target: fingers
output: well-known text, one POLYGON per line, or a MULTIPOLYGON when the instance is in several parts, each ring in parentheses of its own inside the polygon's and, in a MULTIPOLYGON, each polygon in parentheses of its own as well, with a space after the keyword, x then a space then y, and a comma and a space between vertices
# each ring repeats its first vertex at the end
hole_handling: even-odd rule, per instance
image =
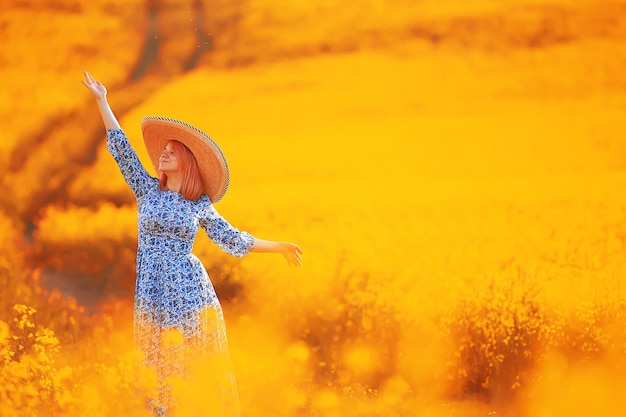
POLYGON ((301 266, 303 262, 301 254, 302 254, 302 250, 298 246, 294 244, 287 244, 287 250, 283 253, 287 261, 289 266, 301 266))
POLYGON ((92 75, 88 71, 84 71, 85 80, 81 80, 82 84, 88 88, 96 98, 100 99, 106 96, 107 91, 104 85, 99 81, 94 79, 92 75))
POLYGON ((84 71, 86 82, 83 81, 83 84, 87 86, 94 84, 100 85, 102 84, 98 81, 96 81, 90 73, 86 71, 84 71))
POLYGON ((86 71, 84 71, 85 79, 86 80, 81 80, 81 83, 86 86, 86 87, 91 89, 91 87, 94 81, 92 76, 86 71))
POLYGON ((302 264, 302 256, 301 256, 303 252, 302 251, 297 245, 294 245, 293 264, 296 266, 301 266, 302 264))
POLYGON ((301 266, 302 264, 302 256, 303 252, 299 246, 297 245, 295 245, 295 257, 297 262, 297 266, 301 266))

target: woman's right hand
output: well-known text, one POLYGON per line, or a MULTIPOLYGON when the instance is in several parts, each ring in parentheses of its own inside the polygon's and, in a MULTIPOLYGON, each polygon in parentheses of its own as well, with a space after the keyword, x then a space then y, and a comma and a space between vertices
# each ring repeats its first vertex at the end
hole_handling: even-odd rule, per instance
POLYGON ((91 92, 97 100, 101 100, 106 99, 107 90, 103 84, 99 81, 95 80, 92 75, 85 71, 85 80, 80 80, 91 92))
POLYGON ((107 90, 102 83, 96 80, 85 70, 85 80, 80 80, 91 92, 94 96, 99 109, 106 129, 109 130, 121 129, 121 128, 106 99, 107 90))

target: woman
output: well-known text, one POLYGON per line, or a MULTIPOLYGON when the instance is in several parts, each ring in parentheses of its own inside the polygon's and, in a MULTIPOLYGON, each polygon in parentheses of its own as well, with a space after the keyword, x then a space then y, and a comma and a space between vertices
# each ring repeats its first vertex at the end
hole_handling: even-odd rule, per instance
MULTIPOLYGON (((142 165, 123 132, 107 101, 107 89, 86 72, 83 83, 95 97, 106 129, 108 149, 118 164, 125 179, 136 197, 138 208, 138 239, 136 288, 134 306, 135 341, 144 354, 147 364, 155 369, 160 382, 159 398, 150 404, 155 415, 165 415, 174 404, 167 381, 170 376, 188 376, 186 362, 190 357, 198 360, 198 353, 207 353, 225 356, 228 352, 223 312, 203 264, 190 252, 199 226, 226 253, 239 257, 251 252, 273 252, 283 254, 290 264, 298 266, 302 263, 300 247, 292 243, 269 241, 256 238, 233 227, 219 215, 213 206, 225 193, 228 186, 228 167, 220 148, 204 133, 184 123, 171 119, 148 117, 141 120, 144 141, 152 162, 159 173, 159 178, 151 177, 142 165), (183 337, 172 337, 173 333, 183 337)), ((237 393, 232 372, 228 370, 227 361, 212 361, 222 369, 212 372, 219 374, 219 394, 228 410, 213 413, 217 415, 239 415, 237 393)))

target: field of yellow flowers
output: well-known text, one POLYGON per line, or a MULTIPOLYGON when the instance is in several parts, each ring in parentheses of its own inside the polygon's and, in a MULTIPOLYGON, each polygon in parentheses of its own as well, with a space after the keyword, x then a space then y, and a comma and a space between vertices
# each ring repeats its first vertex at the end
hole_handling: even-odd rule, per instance
MULTIPOLYGON (((200 0, 131 0, 1 2, 0 117, 4 130, 0 159, 0 416, 148 416, 144 402, 155 392, 156 380, 132 345, 132 303, 136 241, 136 213, 133 199, 104 143, 104 131, 95 106, 79 81, 85 68, 108 85, 110 101, 140 158, 150 166, 141 138, 140 119, 147 114, 182 119, 209 133, 222 146, 231 170, 231 189, 215 208, 235 226, 261 238, 296 241, 304 250, 304 267, 290 269, 281 258, 257 253, 238 260, 221 253, 206 236, 200 236, 194 250, 207 267, 224 307, 244 416, 465 417, 497 415, 521 417, 622 416, 626 391, 626 152, 625 1, 419 1, 296 2, 200 0)), ((176 416, 201 415, 213 405, 203 388, 177 381, 172 389, 184 401, 176 416)))

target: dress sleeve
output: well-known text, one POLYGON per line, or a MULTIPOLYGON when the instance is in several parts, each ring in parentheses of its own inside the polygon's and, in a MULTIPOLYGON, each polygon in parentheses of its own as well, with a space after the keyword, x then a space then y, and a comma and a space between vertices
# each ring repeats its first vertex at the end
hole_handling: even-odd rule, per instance
POLYGON ((224 252, 237 257, 242 257, 251 251, 254 243, 254 239, 252 235, 247 232, 242 232, 232 226, 217 212, 211 203, 207 203, 206 207, 201 211, 199 222, 202 229, 206 232, 210 239, 220 247, 224 252))
POLYGON ((124 132, 120 129, 114 130, 107 130, 107 148, 117 163, 127 184, 128 184, 137 198, 143 196, 148 188, 154 183, 154 178, 150 176, 141 163, 136 153, 131 146, 124 132))

